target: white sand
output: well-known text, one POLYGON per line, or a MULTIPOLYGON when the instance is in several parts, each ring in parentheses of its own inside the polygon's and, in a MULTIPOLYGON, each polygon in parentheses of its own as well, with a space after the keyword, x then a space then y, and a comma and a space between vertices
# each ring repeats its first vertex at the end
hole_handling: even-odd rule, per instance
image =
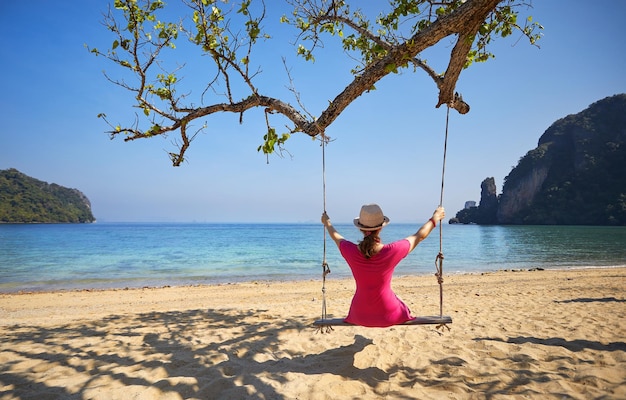
MULTIPOLYGON (((383 328, 339 327, 329 334, 320 334, 310 325, 321 313, 321 282, 253 283, 213 286, 101 291, 83 291, 0 295, 0 399, 454 399, 594 399, 626 399, 626 300, 624 295, 626 268, 558 271, 505 272, 447 277, 444 286, 444 313, 453 317, 450 331, 440 332, 431 325, 383 328)), ((438 315, 439 290, 434 277, 405 277, 394 280, 394 288, 417 315, 438 315)), ((328 312, 337 317, 347 314, 353 288, 352 280, 328 281, 328 312)))

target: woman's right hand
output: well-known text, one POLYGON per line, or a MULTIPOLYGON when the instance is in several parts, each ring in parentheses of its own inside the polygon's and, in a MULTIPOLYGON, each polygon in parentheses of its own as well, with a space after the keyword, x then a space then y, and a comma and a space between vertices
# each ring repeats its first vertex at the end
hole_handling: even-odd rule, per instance
POLYGON ((436 221, 438 223, 444 219, 445 217, 445 209, 441 206, 439 206, 433 213, 432 219, 436 221))

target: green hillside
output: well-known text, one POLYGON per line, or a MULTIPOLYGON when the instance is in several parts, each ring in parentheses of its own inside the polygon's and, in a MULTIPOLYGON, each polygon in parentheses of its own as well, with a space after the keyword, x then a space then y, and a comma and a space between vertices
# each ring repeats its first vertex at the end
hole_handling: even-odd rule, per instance
POLYGON ((35 179, 24 174, 15 169, 0 170, 0 223, 88 223, 96 221, 91 211, 91 205, 87 197, 77 189, 70 189, 55 184, 51 184, 35 179))

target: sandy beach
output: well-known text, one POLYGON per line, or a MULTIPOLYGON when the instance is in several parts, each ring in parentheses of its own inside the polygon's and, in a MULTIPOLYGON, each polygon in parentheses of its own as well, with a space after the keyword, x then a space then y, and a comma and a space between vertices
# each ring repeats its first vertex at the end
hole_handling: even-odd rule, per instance
MULTIPOLYGON (((331 333, 321 334, 310 324, 321 315, 321 281, 291 282, 255 282, 226 285, 95 291, 75 291, 0 295, 0 399, 491 399, 626 399, 626 268, 549 271, 515 271, 447 276, 444 285, 444 313, 453 319, 450 329, 438 330, 432 325, 383 328, 338 327, 331 333)), ((439 314, 439 290, 434 277, 397 277, 393 287, 417 315, 439 314)), ((331 275, 327 284, 328 316, 341 317, 347 312, 353 288, 352 280, 334 280, 331 275)))

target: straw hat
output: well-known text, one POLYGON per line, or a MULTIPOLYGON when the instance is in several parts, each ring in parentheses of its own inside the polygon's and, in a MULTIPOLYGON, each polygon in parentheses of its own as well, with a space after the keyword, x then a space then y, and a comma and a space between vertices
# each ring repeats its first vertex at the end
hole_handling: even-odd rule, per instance
POLYGON ((387 225, 390 221, 388 217, 384 216, 381 208, 376 204, 368 204, 362 206, 359 217, 354 219, 354 225, 361 230, 370 231, 377 230, 387 225))

